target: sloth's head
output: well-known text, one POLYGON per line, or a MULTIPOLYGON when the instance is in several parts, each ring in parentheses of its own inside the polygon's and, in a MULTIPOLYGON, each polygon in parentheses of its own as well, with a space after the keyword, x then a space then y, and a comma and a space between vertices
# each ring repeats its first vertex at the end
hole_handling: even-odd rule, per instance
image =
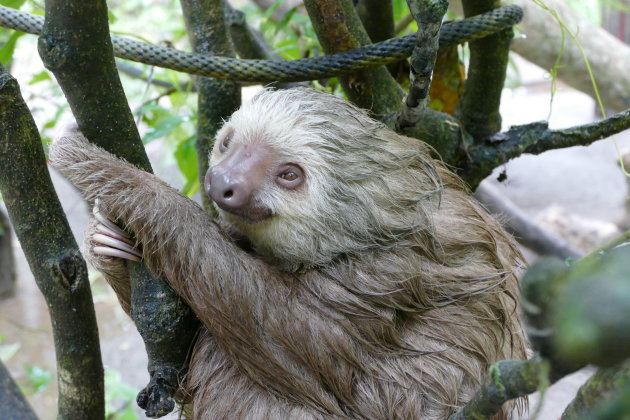
POLYGON ((249 239, 257 253, 270 262, 289 270, 327 263, 340 254, 349 254, 371 248, 391 247, 416 232, 430 230, 430 215, 439 199, 440 181, 426 145, 419 141, 398 135, 379 122, 372 119, 364 111, 337 97, 310 89, 265 90, 235 112, 218 133, 210 159, 210 167, 205 180, 205 190, 216 206, 222 218, 249 239))

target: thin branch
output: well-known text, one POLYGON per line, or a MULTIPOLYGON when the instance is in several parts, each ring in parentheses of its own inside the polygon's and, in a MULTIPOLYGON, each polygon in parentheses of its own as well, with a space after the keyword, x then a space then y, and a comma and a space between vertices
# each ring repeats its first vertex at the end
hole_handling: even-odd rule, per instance
POLYGON ((153 78, 150 78, 145 75, 145 70, 137 68, 122 61, 116 60, 116 66, 119 71, 133 78, 142 80, 155 86, 165 88, 170 91, 186 91, 195 92, 197 88, 189 82, 183 82, 176 85, 170 82, 153 78))
MULTIPOLYGON (((319 40, 327 55, 350 50, 372 43, 365 30, 353 5, 351 0, 304 0, 305 5, 319 40)), ((360 107, 371 110, 376 116, 383 116, 394 112, 400 109, 403 92, 385 67, 380 67, 353 73, 339 78, 349 99, 360 107)))
POLYGON ((579 258, 584 256, 584 252, 574 247, 562 238, 554 234, 543 229, 536 224, 519 208, 510 200, 501 194, 495 186, 486 182, 479 185, 474 195, 481 203, 493 213, 501 215, 506 218, 505 227, 508 232, 514 236, 521 243, 541 255, 546 255, 555 256, 561 258, 579 258))
POLYGON ((17 82, 0 65, 0 190, 16 233, 38 286, 44 296, 51 316, 57 363, 59 390, 58 418, 63 419, 104 419, 104 396, 103 373, 96 320, 85 262, 80 253, 51 181, 38 131, 31 115, 21 96, 17 82))
MULTIPOLYGON (((81 130, 88 139, 96 144, 143 169, 150 171, 151 168, 123 91, 115 64, 108 26, 107 6, 104 0, 85 1, 79 0, 46 0, 46 19, 39 42, 39 52, 47 68, 53 72, 65 95, 81 130)), ((179 298, 164 280, 152 278, 143 264, 129 262, 128 266, 130 272, 131 292, 131 315, 145 342, 151 378, 149 384, 138 396, 138 403, 151 416, 164 415, 174 408, 174 393, 185 370, 189 344, 193 340, 197 327, 193 313, 179 298)), ((69 418, 93 418, 90 416, 70 416, 69 418)))
MULTIPOLYGON (((469 402, 450 418, 450 420, 471 420, 492 418, 506 401, 534 392, 540 387, 554 382, 564 376, 592 363, 602 366, 616 366, 609 370, 600 370, 593 381, 581 390, 577 400, 569 411, 569 419, 582 410, 592 396, 591 387, 596 384, 599 391, 610 391, 611 387, 628 381, 628 360, 630 356, 630 304, 627 298, 630 294, 630 285, 627 280, 630 258, 630 243, 602 253, 598 251, 571 265, 557 258, 546 258, 529 268, 521 282, 521 302, 525 316, 526 328, 532 347, 541 355, 527 361, 503 361, 491 366, 488 380, 469 402)), ((618 418, 614 416, 597 418, 618 418)))
MULTIPOLYGON (((501 117, 499 109, 502 91, 505 80, 510 43, 513 36, 513 31, 511 27, 500 32, 479 40, 474 41, 469 43, 470 57, 468 75, 456 115, 462 122, 466 131, 472 135, 476 142, 482 141, 501 129, 501 117)), ((487 12, 500 6, 500 0, 463 0, 464 11, 466 17, 472 16, 487 12)))
POLYGON ((575 146, 585 146, 597 141, 621 132, 630 128, 630 109, 596 122, 559 130, 550 130, 546 121, 511 127, 507 132, 499 133, 491 137, 483 143, 473 147, 468 151, 470 156, 469 162, 459 165, 462 169, 461 175, 473 188, 495 168, 513 158, 525 153, 538 154, 550 150, 575 146))
POLYGON ((421 113, 426 109, 430 84, 439 46, 439 35, 443 17, 447 10, 448 4, 447 0, 425 0, 421 6, 417 0, 407 0, 411 13, 419 26, 416 35, 416 43, 410 61, 410 77, 411 83, 408 94, 405 100, 405 105, 401 112, 397 123, 398 127, 406 127, 415 125, 419 119, 421 113))
POLYGON ((395 35, 397 35, 404 31, 414 20, 413 16, 411 14, 407 14, 409 15, 406 15, 397 22, 395 26, 394 31, 395 35))

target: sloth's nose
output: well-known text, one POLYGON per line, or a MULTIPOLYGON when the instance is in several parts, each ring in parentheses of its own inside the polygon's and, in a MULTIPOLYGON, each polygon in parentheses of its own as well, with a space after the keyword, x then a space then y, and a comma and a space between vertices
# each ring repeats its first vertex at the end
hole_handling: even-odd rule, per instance
POLYGON ((251 201, 253 190, 251 183, 240 174, 234 174, 233 171, 224 171, 219 168, 211 168, 206 176, 206 191, 212 200, 222 209, 228 211, 233 211, 245 208, 251 201))

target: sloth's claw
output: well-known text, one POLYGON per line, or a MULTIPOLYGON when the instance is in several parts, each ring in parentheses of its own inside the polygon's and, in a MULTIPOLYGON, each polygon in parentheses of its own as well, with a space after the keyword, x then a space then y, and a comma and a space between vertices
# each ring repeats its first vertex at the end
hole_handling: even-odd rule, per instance
POLYGON ((96 245, 91 250, 97 255, 122 258, 133 261, 141 261, 142 253, 134 246, 129 234, 119 227, 101 212, 99 208, 99 200, 97 199, 93 208, 93 215, 99 222, 95 228, 96 233, 93 233, 91 239, 96 245))
POLYGON ((141 258, 137 256, 115 248, 111 248, 106 246, 96 246, 91 249, 95 255, 114 257, 125 259, 132 261, 137 261, 137 262, 141 261, 141 258))
POLYGON ((103 225, 120 236, 127 238, 130 238, 129 234, 128 234, 114 223, 105 215, 102 214, 99 208, 99 200, 97 199, 94 206, 92 211, 95 218, 103 225))
POLYGON ((133 243, 127 234, 127 233, 119 229, 116 231, 113 230, 99 221, 99 224, 96 225, 96 231, 100 233, 108 236, 112 238, 128 244, 133 246, 133 243))

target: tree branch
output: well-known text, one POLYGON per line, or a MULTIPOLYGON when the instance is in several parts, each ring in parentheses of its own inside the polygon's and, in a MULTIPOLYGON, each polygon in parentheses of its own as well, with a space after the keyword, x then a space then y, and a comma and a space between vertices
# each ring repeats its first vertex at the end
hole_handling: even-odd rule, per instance
MULTIPOLYGON (((468 74, 463 93, 456 114, 462 123, 466 131, 472 135, 476 142, 482 141, 491 135, 500 131, 501 127, 501 116, 499 110, 501 95, 505 80, 510 44, 514 32, 511 27, 502 31, 484 38, 469 43, 470 55, 468 74)), ((463 0, 465 17, 477 15, 499 7, 500 0, 463 0)))
POLYGON ((63 419, 104 419, 104 396, 103 373, 97 327, 85 262, 82 258, 52 184, 48 171, 40 137, 31 115, 21 96, 17 82, 0 65, 0 190, 16 233, 38 286, 46 300, 51 316, 57 363, 59 391, 58 418, 63 419))
MULTIPOLYGON (((87 1, 77 0, 47 0, 45 22, 39 42, 39 51, 46 67, 53 72, 65 95, 82 132, 94 143, 145 170, 151 171, 150 165, 124 94, 116 68, 109 34, 107 8, 104 0, 87 1)), ((184 372, 189 345, 196 331, 195 317, 164 280, 154 280, 142 264, 128 263, 132 291, 131 295, 132 317, 145 342, 149 361, 150 383, 138 396, 138 403, 150 416, 163 415, 174 408, 173 395, 178 386, 178 375, 184 372)), ((86 418, 84 415, 70 418, 86 418)))
POLYGON ((448 419, 451 420, 464 420, 489 419, 497 413, 505 402, 518 397, 527 395, 538 390, 542 380, 546 380, 548 369, 548 364, 537 357, 526 361, 501 361, 490 367, 488 378, 482 387, 468 403, 448 419))
POLYGON ((13 420, 37 420, 37 417, 16 384, 11 377, 10 373, 6 368, 4 364, 0 360, 0 411, 11 418, 13 420))
POLYGON ((116 66, 119 71, 130 77, 142 80, 155 86, 165 88, 172 91, 179 90, 196 92, 196 86, 190 86, 191 83, 187 81, 179 83, 176 85, 170 82, 145 76, 146 71, 135 67, 119 60, 116 60, 116 66))
MULTIPOLYGON (((319 40, 327 54, 331 54, 350 50, 370 44, 370 39, 362 25, 351 0, 304 0, 305 5, 319 40)), ((383 116, 394 112, 401 108, 402 91, 385 67, 379 67, 354 73, 344 76, 340 76, 341 83, 349 99, 360 107, 371 110, 376 116, 383 116)))
POLYGON ((555 256, 561 258, 579 258, 584 256, 584 252, 572 246, 562 238, 543 229, 537 225, 520 209, 510 200, 502 195, 495 186, 487 182, 479 185, 475 192, 474 196, 489 210, 493 213, 502 215, 506 217, 505 228, 511 234, 521 243, 530 248, 541 255, 546 255, 555 256))
MULTIPOLYGON (((601 368, 582 385, 578 391, 577 396, 571 401, 562 414, 562 420, 577 420, 585 418, 593 418, 587 416, 596 406, 607 400, 610 400, 613 393, 619 388, 621 384, 630 384, 630 361, 627 361, 620 366, 609 368, 601 368)), ((616 417, 607 417, 610 418, 618 418, 616 417)))
POLYGON ((383 41, 395 37, 394 28, 393 7, 392 0, 359 0, 356 3, 356 9, 362 23, 372 43, 383 41))
MULTIPOLYGON (((556 12, 564 24, 576 35, 587 57, 604 105, 608 108, 620 111, 630 107, 630 46, 620 40, 604 29, 593 24, 586 18, 571 10, 567 2, 560 0, 543 0, 545 5, 556 12)), ((513 0, 525 11, 525 17, 518 30, 527 36, 515 39, 512 44, 512 50, 528 60, 547 70, 554 68, 562 43, 562 29, 552 14, 530 0, 513 0)), ((565 41, 557 77, 569 85, 595 98, 594 87, 579 46, 567 37, 565 41)))
MULTIPOLYGON (((205 176, 209 166, 208 161, 210 151, 212 147, 215 135, 222 124, 241 104, 241 86, 237 82, 202 77, 198 77, 194 79, 198 89, 198 118, 196 147, 197 151, 199 182, 203 187, 205 176)), ((224 0, 180 0, 190 40, 195 52, 199 54, 233 57, 235 56, 234 48, 228 30, 225 19, 224 0)), ((208 211, 212 209, 210 202, 206 195, 202 194, 203 207, 208 211)))
MULTIPOLYGON (((502 361, 491 367, 488 380, 469 402, 449 419, 456 420, 490 418, 499 411, 503 403, 508 400, 534 392, 545 381, 552 383, 564 376, 590 363, 602 366, 614 366, 630 357, 630 286, 627 275, 630 265, 630 243, 623 243, 604 253, 598 251, 572 265, 555 258, 544 258, 528 269, 521 282, 522 295, 521 302, 525 317, 526 329, 532 345, 542 358, 536 357, 527 361, 502 361)), ((595 394, 591 388, 596 387, 598 396, 623 382, 613 378, 628 378, 630 364, 626 361, 623 365, 607 370, 600 370, 591 382, 583 387, 577 399, 564 415, 581 415, 585 406, 590 406, 595 394)), ((598 418, 618 418, 615 416, 603 416, 598 418)), ((624 395, 630 395, 626 386, 624 395)))
POLYGON ((523 153, 538 154, 548 150, 577 146, 584 146, 589 145, 595 141, 606 138, 630 128, 630 109, 596 122, 559 130, 549 130, 547 122, 537 122, 511 127, 507 132, 499 133, 491 137, 483 143, 474 146, 468 151, 470 158, 468 162, 459 165, 462 169, 461 175, 474 189, 480 181, 490 174, 494 168, 523 153))
POLYGON ((422 6, 415 0, 407 0, 411 13, 419 26, 416 35, 416 43, 410 61, 410 73, 411 84, 405 101, 405 105, 400 113, 397 124, 398 129, 415 125, 420 118, 420 114, 426 109, 430 84, 439 46, 439 35, 443 17, 447 10, 448 4, 447 0, 424 0, 422 6))

